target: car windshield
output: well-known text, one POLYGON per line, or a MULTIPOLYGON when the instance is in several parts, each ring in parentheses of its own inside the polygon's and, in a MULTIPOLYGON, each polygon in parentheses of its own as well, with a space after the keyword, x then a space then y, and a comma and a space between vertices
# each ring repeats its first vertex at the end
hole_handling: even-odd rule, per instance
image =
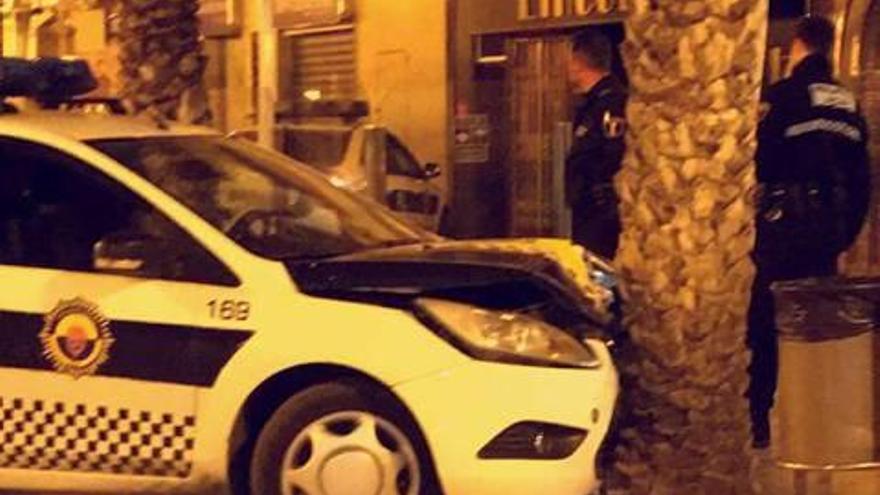
POLYGON ((308 259, 348 254, 367 249, 417 243, 432 239, 432 235, 400 220, 380 205, 351 193, 335 188, 319 175, 301 164, 242 139, 213 136, 168 137, 96 140, 88 143, 162 189, 252 252, 274 259, 308 259))

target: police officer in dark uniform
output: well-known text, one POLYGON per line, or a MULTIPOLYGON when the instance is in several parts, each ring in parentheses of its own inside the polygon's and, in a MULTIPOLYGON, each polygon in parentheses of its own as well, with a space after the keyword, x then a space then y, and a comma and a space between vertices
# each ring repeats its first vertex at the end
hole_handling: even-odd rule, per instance
POLYGON ((835 27, 825 18, 807 17, 799 23, 791 51, 791 76, 766 90, 762 110, 763 116, 758 131, 757 172, 759 184, 756 225, 757 239, 753 255, 757 269, 750 310, 748 339, 752 352, 750 399, 754 447, 766 448, 770 441, 769 412, 773 405, 777 382, 778 353, 773 298, 770 287, 776 281, 836 275, 838 256, 852 245, 861 229, 868 209, 870 190, 870 173, 867 149, 867 129, 853 94, 833 80, 830 56, 835 37, 835 27))
POLYGON ((627 97, 625 87, 611 74, 612 46, 608 38, 599 31, 588 29, 575 36, 569 71, 570 80, 576 92, 577 104, 575 112, 573 145, 566 162, 566 201, 572 209, 572 237, 575 242, 603 257, 613 259, 617 250, 621 228, 617 195, 612 181, 620 169, 625 149, 624 135, 626 130, 625 109, 627 97))

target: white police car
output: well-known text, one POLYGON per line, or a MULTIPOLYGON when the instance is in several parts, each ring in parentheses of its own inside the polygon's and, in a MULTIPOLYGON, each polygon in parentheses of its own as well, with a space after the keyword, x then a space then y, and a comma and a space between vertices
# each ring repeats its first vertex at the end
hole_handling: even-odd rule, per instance
POLYGON ((582 495, 595 487, 595 459, 610 422, 619 385, 609 353, 601 341, 574 338, 607 323, 610 317, 549 259, 524 251, 446 242, 398 222, 381 207, 332 186, 314 172, 255 145, 198 128, 162 126, 137 118, 50 112, 0 113, 0 404, 0 492, 174 493, 179 492, 334 495, 438 493, 472 495, 548 493, 582 495))

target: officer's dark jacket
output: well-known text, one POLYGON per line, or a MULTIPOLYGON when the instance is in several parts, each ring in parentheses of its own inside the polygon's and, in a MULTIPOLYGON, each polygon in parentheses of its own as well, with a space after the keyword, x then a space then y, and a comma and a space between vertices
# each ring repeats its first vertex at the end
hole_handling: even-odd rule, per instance
POLYGON ((565 174, 566 184, 566 200, 568 204, 577 207, 594 207, 612 206, 616 209, 616 198, 613 192, 613 179, 620 169, 625 147, 624 137, 625 131, 625 110, 627 95, 625 88, 612 76, 607 76, 601 80, 586 94, 579 97, 574 118, 574 135, 572 147, 567 158, 565 174))
POLYGON ((867 148, 868 131, 865 121, 860 114, 854 95, 834 81, 830 64, 824 56, 813 55, 806 58, 796 67, 790 77, 772 86, 765 92, 763 106, 764 115, 758 129, 757 176, 761 185, 758 208, 758 243, 756 251, 788 251, 798 249, 835 255, 847 249, 857 237, 868 210, 870 191, 870 172, 867 148))

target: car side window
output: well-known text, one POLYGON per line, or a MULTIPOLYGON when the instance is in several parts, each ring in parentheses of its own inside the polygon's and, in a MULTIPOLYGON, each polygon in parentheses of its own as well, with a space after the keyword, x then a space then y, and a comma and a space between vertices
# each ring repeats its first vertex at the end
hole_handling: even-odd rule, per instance
POLYGON ((96 251, 99 245, 134 243, 149 239, 153 249, 143 253, 158 259, 148 260, 154 268, 151 272, 125 271, 126 275, 220 285, 235 285, 239 282, 231 272, 182 229, 134 193, 93 168, 62 152, 35 143, 0 137, 0 260, 0 264, 45 268, 69 271, 120 273, 100 264, 96 251))
POLYGON ((387 172, 389 175, 410 177, 418 179, 425 179, 425 173, 421 166, 412 154, 395 136, 388 134, 387 139, 386 162, 387 172))

